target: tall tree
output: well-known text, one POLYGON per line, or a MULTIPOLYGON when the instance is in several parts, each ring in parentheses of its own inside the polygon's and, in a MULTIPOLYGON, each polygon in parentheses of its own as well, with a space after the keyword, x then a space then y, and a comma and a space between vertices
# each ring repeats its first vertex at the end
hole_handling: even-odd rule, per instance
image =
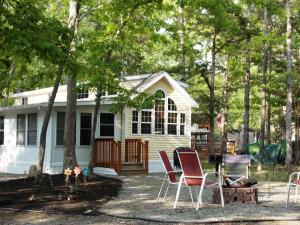
MULTIPOLYGON (((265 130, 266 110, 266 87, 267 83, 266 76, 267 78, 268 58, 268 44, 265 40, 265 42, 263 50, 263 57, 262 76, 262 100, 261 119, 260 138, 260 148, 259 153, 258 166, 257 170, 260 171, 262 170, 263 158, 264 147, 265 135, 265 130)), ((268 32, 268 10, 266 4, 264 7, 264 36, 267 36, 268 32)))
POLYGON ((286 34, 286 43, 287 49, 286 47, 287 61, 287 88, 286 109, 286 114, 285 118, 286 122, 286 155, 285 164, 289 166, 292 162, 292 48, 292 43, 291 36, 292 28, 291 15, 290 2, 291 1, 287 0, 285 1, 286 19, 286 27, 287 25, 286 34))
MULTIPOLYGON (((64 137, 64 168, 70 167, 71 168, 75 167, 77 164, 75 149, 76 141, 75 137, 76 133, 76 103, 77 99, 76 84, 76 74, 74 70, 70 71, 67 77, 67 99, 66 114, 66 119, 64 137)), ((79 20, 80 0, 69 0, 69 9, 68 28, 76 35, 78 30, 79 20)), ((76 51, 76 38, 73 38, 71 45, 71 53, 76 51)))

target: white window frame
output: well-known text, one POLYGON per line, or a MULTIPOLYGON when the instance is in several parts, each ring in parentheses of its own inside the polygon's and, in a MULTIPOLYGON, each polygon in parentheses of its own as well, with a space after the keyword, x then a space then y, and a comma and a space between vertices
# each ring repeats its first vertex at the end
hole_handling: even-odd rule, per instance
POLYGON ((38 133, 38 114, 36 113, 28 113, 27 116, 27 123, 26 121, 27 127, 26 126, 27 130, 25 132, 27 133, 26 138, 26 144, 29 146, 35 146, 37 145, 38 133), (35 129, 29 129, 29 115, 31 114, 35 114, 36 116, 36 125, 35 129), (36 137, 35 142, 34 144, 29 144, 29 132, 34 132, 36 133, 36 137))
POLYGON ((141 129, 139 129, 140 123, 140 111, 139 113, 136 109, 132 109, 131 120, 131 127, 132 125, 131 130, 131 134, 134 135, 138 135, 140 134, 139 130, 141 129), (137 132, 135 133, 133 133, 133 124, 137 124, 137 132), (134 121, 133 118, 133 113, 136 112, 137 114, 137 121, 134 121))
POLYGON ((185 136, 186 134, 186 113, 179 113, 179 135, 181 136, 185 136), (181 127, 183 124, 184 127, 183 132, 185 133, 181 134, 181 127), (181 115, 184 115, 184 122, 182 123, 181 120, 181 115))
POLYGON ((164 134, 156 133, 155 132, 155 106, 151 109, 143 109, 140 111, 135 110, 137 109, 132 109, 131 112, 131 135, 158 135, 165 136, 163 135, 170 136, 185 136, 186 134, 186 128, 187 112, 178 110, 178 107, 174 100, 170 97, 166 95, 166 91, 162 90, 163 89, 159 89, 155 91, 161 91, 164 93, 165 97, 160 100, 164 100, 164 134), (151 123, 151 134, 143 134, 141 133, 141 129, 142 123, 151 123), (151 112, 151 122, 142 122, 142 111, 147 111, 151 112), (169 134, 168 131, 168 126, 169 124, 176 125, 176 134, 169 134), (176 123, 169 123, 168 118, 169 120, 169 113, 176 113, 176 123), (176 108, 176 111, 169 110, 169 99, 172 100, 176 108), (132 127, 133 123, 137 123, 137 133, 132 133, 132 127), (138 116, 138 120, 137 121, 133 121, 132 116, 134 111, 136 111, 138 116), (184 127, 184 134, 180 134, 180 128, 182 124, 184 127), (184 123, 181 123, 181 117, 182 113, 185 117, 185 119, 184 123))
POLYGON ((115 136, 115 130, 116 132, 115 126, 116 120, 115 122, 116 118, 116 115, 114 113, 108 112, 100 112, 99 115, 99 123, 98 121, 99 125, 99 137, 102 138, 114 138, 115 136), (101 136, 101 125, 110 125, 110 126, 112 125, 114 128, 114 132, 113 136, 101 136), (101 114, 112 114, 114 116, 113 125, 112 124, 101 123, 101 114))
POLYGON ((152 113, 153 115, 152 109, 143 109, 142 111, 141 109, 140 116, 140 133, 144 135, 144 134, 149 135, 153 134, 152 133, 152 113), (150 112, 150 122, 143 122, 142 120, 142 116, 143 112, 150 112), (142 133, 142 125, 145 124, 150 124, 150 133, 142 133))
POLYGON ((90 130, 91 134, 90 135, 90 141, 91 139, 92 131, 92 127, 93 117, 92 113, 88 112, 80 112, 80 121, 79 126, 80 124, 79 130, 80 128, 79 135, 79 139, 78 137, 79 142, 79 146, 91 146, 91 142, 88 144, 81 144, 81 131, 84 130, 90 130), (85 115, 89 114, 90 118, 91 116, 91 121, 90 128, 82 128, 81 125, 82 115, 86 114, 85 115))
POLYGON ((26 114, 24 113, 20 113, 22 114, 17 114, 16 121, 16 146, 26 146, 27 135, 26 134, 26 114), (18 116, 22 116, 20 115, 24 116, 24 128, 23 130, 19 130, 18 127, 18 116), (18 133, 20 132, 24 132, 24 143, 20 144, 19 142, 18 144, 18 133))
MULTIPOLYGON (((58 135, 57 136, 58 126, 58 113, 64 113, 66 119, 66 112, 64 111, 58 111, 56 112, 56 116, 55 131, 55 138, 56 136, 55 141, 55 146, 56 146, 60 147, 64 145, 64 143, 60 144, 57 143, 57 139, 58 135)), ((61 128, 58 130, 63 131, 62 133, 64 136, 65 124, 64 122, 62 130, 61 128)), ((65 119, 64 120, 65 122, 65 119)))

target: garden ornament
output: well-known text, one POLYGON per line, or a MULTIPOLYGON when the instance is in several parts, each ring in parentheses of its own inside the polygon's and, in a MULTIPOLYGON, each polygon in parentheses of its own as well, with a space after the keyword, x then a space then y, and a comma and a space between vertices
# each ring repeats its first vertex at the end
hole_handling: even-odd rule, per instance
POLYGON ((87 180, 87 178, 90 174, 90 172, 88 168, 84 168, 83 171, 84 180, 84 184, 86 184, 87 180))
POLYGON ((80 166, 76 166, 74 169, 74 172, 76 177, 81 173, 81 169, 80 166))
POLYGON ((66 182, 66 186, 68 186, 69 182, 69 176, 72 175, 72 170, 70 168, 66 168, 64 171, 64 175, 66 176, 65 181, 66 182))

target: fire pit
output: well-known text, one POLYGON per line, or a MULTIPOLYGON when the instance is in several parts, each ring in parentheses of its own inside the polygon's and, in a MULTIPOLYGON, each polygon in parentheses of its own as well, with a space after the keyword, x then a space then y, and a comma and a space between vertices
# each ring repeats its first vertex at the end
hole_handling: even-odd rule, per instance
MULTIPOLYGON (((224 202, 228 204, 229 203, 233 202, 250 203, 257 203, 258 201, 258 195, 257 188, 255 187, 223 187, 223 192, 224 202)), ((213 203, 220 203, 220 192, 219 188, 214 188, 213 191, 213 203)))

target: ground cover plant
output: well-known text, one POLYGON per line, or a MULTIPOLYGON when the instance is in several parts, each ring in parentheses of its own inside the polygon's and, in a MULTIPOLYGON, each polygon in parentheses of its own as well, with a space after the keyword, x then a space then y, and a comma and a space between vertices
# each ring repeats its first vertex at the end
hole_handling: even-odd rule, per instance
POLYGON ((63 213, 96 213, 95 209, 100 208, 104 203, 117 196, 122 184, 121 180, 113 178, 100 176, 95 176, 89 179, 84 183, 82 178, 79 178, 79 184, 75 185, 75 178, 70 176, 70 184, 68 188, 65 183, 65 177, 62 175, 51 175, 48 179, 44 179, 41 184, 36 184, 34 178, 28 178, 5 181, 6 182, 0 182, 0 207, 6 208, 40 210, 52 212, 53 211, 63 213))

